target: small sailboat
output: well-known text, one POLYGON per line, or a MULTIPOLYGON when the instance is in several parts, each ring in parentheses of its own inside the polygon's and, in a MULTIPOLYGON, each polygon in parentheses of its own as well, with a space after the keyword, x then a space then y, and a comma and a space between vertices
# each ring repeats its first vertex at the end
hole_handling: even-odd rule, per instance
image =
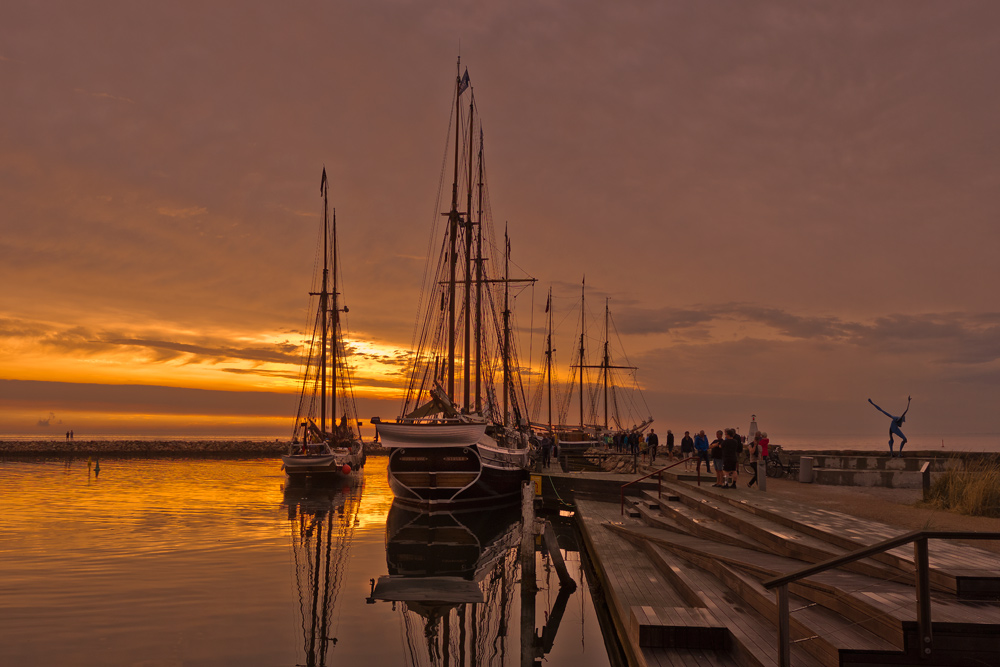
POLYGON ((315 323, 308 356, 303 371, 302 389, 291 442, 288 453, 282 457, 283 467, 290 479, 346 477, 361 469, 365 462, 364 444, 361 438, 343 335, 340 314, 349 311, 339 303, 338 280, 338 252, 335 209, 331 220, 328 201, 329 186, 324 167, 321 182, 324 204, 321 291, 309 293, 317 299, 315 323))
POLYGON ((383 446, 389 449, 388 482, 399 502, 424 511, 444 511, 501 506, 519 501, 521 484, 527 481, 532 452, 531 436, 518 369, 516 349, 512 342, 509 288, 513 283, 534 281, 510 278, 510 244, 505 235, 505 251, 496 248, 484 175, 483 138, 466 69, 465 76, 456 76, 454 171, 446 233, 428 291, 426 311, 411 364, 410 378, 401 414, 394 422, 372 418, 383 446), (469 99, 468 117, 462 117, 462 101, 469 99))

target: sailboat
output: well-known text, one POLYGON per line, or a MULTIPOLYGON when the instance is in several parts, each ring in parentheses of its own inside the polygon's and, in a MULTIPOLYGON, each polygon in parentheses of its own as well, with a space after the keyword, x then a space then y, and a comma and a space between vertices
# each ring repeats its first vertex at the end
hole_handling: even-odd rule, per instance
POLYGON ((579 347, 574 351, 573 376, 565 402, 560 411, 562 417, 568 416, 570 403, 575 390, 579 406, 579 424, 569 424, 567 419, 553 420, 552 394, 553 360, 552 334, 553 308, 550 290, 546 307, 548 329, 544 354, 544 385, 540 386, 533 403, 536 407, 541 401, 540 393, 543 388, 547 390, 548 420, 548 431, 557 437, 561 449, 583 449, 604 444, 604 436, 617 432, 643 432, 653 421, 652 417, 640 417, 639 409, 644 409, 648 415, 648 406, 638 406, 641 393, 637 387, 627 388, 615 380, 620 371, 630 372, 638 369, 634 366, 617 364, 612 361, 610 302, 606 299, 604 317, 604 336, 600 364, 588 364, 586 353, 586 298, 584 281, 581 293, 579 347), (585 374, 586 370, 599 371, 599 382, 588 390, 585 374), (599 421, 599 392, 603 397, 603 423, 599 421), (587 396, 591 399, 589 412, 584 410, 587 396))
POLYGON ((426 313, 419 328, 401 416, 393 421, 372 418, 383 446, 389 449, 388 482, 399 502, 424 511, 490 507, 519 502, 521 484, 527 481, 533 448, 511 329, 510 286, 534 280, 510 277, 510 240, 505 237, 501 275, 497 275, 498 264, 484 172, 483 135, 466 69, 464 76, 456 76, 454 170, 447 226, 426 303, 426 313), (468 117, 462 118, 462 100, 469 99, 468 117), (464 211, 459 209, 461 189, 465 193, 464 211))
POLYGON ((302 373, 302 388, 289 451, 282 456, 283 468, 290 479, 321 478, 334 479, 349 476, 362 468, 366 458, 354 401, 350 370, 343 340, 340 314, 349 311, 339 303, 338 280, 338 252, 335 209, 331 219, 328 200, 329 184, 324 166, 321 182, 321 192, 324 204, 322 254, 320 291, 309 294, 318 297, 314 327, 308 356, 302 373), (337 420, 338 410, 342 416, 337 420))

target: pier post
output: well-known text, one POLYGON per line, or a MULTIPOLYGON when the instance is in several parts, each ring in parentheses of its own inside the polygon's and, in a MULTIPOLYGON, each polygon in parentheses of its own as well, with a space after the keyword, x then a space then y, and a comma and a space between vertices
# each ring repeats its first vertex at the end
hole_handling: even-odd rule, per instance
POLYGON ((919 639, 919 651, 922 658, 928 658, 932 651, 932 633, 928 543, 927 538, 923 537, 914 540, 914 558, 916 569, 916 587, 919 639))
POLYGON ((777 588, 778 616, 778 647, 779 667, 790 667, 791 663, 790 658, 790 638, 788 584, 783 584, 777 588))
POLYGON ((522 535, 520 551, 521 569, 521 603, 520 626, 521 642, 520 663, 521 667, 531 667, 535 664, 537 640, 536 631, 535 597, 537 590, 535 559, 535 519, 533 486, 526 482, 522 487, 522 535))
POLYGON ((556 569, 560 582, 560 587, 570 587, 570 590, 575 590, 576 584, 572 577, 569 573, 559 547, 557 538, 553 530, 552 526, 548 521, 544 521, 543 533, 543 539, 551 561, 556 569))
POLYGON ((814 458, 809 456, 801 456, 800 460, 799 477, 798 481, 802 483, 812 483, 814 480, 814 458))

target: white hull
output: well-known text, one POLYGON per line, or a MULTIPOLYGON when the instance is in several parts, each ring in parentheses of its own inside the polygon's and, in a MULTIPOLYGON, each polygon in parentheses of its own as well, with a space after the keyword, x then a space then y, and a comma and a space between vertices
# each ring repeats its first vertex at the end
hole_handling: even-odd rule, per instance
POLYGON ((499 446, 494 439, 484 435, 477 444, 478 450, 483 466, 501 469, 526 469, 530 463, 530 450, 526 448, 515 449, 499 446))
POLYGON ((408 447, 470 447, 476 445, 485 435, 486 423, 413 423, 407 424, 378 422, 376 427, 383 446, 387 448, 408 447))

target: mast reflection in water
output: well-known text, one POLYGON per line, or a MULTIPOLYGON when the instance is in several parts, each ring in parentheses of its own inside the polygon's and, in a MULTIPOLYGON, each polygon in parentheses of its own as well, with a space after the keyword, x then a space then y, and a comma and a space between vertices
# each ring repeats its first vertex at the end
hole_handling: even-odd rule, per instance
POLYGON ((284 490, 284 503, 287 508, 294 557, 306 661, 305 667, 325 667, 328 650, 337 644, 337 637, 331 635, 331 627, 338 596, 348 561, 364 484, 362 475, 348 477, 334 486, 290 486, 284 490))
POLYGON ((394 502, 386 521, 386 555, 388 575, 371 581, 372 589, 369 603, 391 602, 394 609, 403 616, 408 665, 535 665, 550 649, 567 601, 576 588, 572 580, 562 588, 540 636, 534 628, 535 595, 538 590, 534 583, 535 540, 532 531, 525 532, 520 509, 434 514, 419 513, 394 502), (519 580, 521 627, 512 633, 522 639, 515 655, 508 655, 509 626, 519 580))

